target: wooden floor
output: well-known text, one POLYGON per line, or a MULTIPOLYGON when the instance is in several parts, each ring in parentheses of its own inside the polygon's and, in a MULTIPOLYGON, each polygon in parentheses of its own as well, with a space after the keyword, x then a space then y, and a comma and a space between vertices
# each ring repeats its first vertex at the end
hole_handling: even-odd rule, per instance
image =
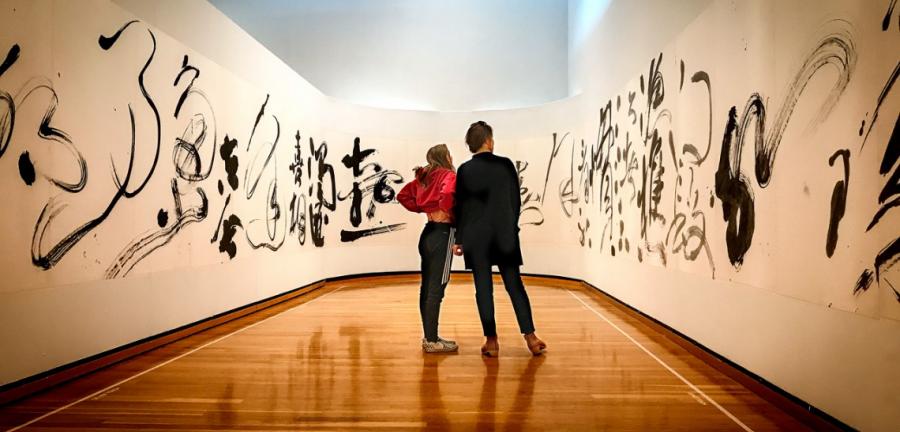
POLYGON ((421 352, 417 285, 408 279, 336 283, 306 296, 168 345, 0 410, 0 429, 22 430, 232 430, 253 431, 294 430, 606 430, 628 431, 687 430, 733 431, 805 430, 802 424, 596 294, 578 288, 554 286, 549 282, 527 284, 539 335, 549 343, 549 352, 534 358, 525 349, 506 293, 498 283, 495 294, 501 347, 500 358, 482 358, 479 351, 482 338, 471 283, 454 281, 448 288, 441 315, 441 337, 457 340, 462 348, 456 355, 426 355, 421 352))

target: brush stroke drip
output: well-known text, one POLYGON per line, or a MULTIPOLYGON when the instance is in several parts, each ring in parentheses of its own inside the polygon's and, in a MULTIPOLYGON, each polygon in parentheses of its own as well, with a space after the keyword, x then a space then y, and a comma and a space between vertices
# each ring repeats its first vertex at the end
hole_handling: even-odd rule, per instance
POLYGON ((373 228, 353 231, 349 230, 341 230, 341 242, 353 242, 359 239, 370 236, 391 232, 398 231, 406 228, 406 223, 399 223, 373 228))
POLYGON ((166 220, 160 230, 150 232, 134 240, 119 253, 105 273, 105 278, 110 279, 124 277, 142 260, 158 249, 166 245, 186 226, 192 223, 200 222, 206 218, 208 211, 208 200, 202 188, 197 188, 196 192, 201 200, 201 206, 182 210, 181 198, 176 179, 171 179, 171 191, 175 205, 175 218, 173 223, 166 225, 166 220))
POLYGON ((849 184, 849 165, 850 153, 848 149, 841 149, 834 153, 828 160, 830 166, 834 166, 836 160, 839 156, 842 162, 843 170, 843 179, 836 182, 832 193, 828 232, 826 239, 826 254, 830 259, 834 254, 838 238, 838 230, 840 222, 845 213, 849 184))
POLYGON ((9 50, 4 60, 0 65, 0 77, 18 60, 20 53, 20 47, 18 44, 14 44, 9 50))
MULTIPOLYGON (((134 197, 143 189, 152 174, 159 156, 160 136, 160 120, 158 112, 144 85, 143 78, 156 53, 157 43, 154 33, 148 29, 152 45, 152 49, 138 77, 138 83, 145 100, 155 117, 156 147, 153 165, 138 188, 132 191, 127 190, 132 180, 136 150, 136 122, 133 107, 128 103, 128 109, 131 131, 129 159, 124 179, 122 179, 111 160, 111 169, 117 190, 101 214, 83 224, 63 237, 49 248, 45 246, 45 235, 57 216, 67 208, 67 204, 61 201, 59 196, 51 197, 42 210, 36 223, 32 240, 32 264, 45 270, 54 266, 87 234, 96 228, 106 220, 121 199, 134 197)), ((100 36, 98 43, 105 50, 109 50, 116 42, 123 31, 137 21, 131 21, 124 26, 112 37, 100 36)))
MULTIPOLYGON (((860 150, 864 148, 869 136, 879 117, 880 110, 889 93, 891 92, 900 75, 900 62, 899 60, 882 89, 876 101, 875 108, 873 112, 872 118, 868 125, 860 150)), ((860 133, 862 136, 862 129, 860 133)))

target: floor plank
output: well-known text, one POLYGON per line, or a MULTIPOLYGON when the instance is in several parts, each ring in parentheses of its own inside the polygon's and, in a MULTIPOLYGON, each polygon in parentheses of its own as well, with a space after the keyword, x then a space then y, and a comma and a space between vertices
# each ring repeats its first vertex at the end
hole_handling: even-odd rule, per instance
POLYGON ((449 355, 422 354, 417 285, 404 278, 339 282, 306 297, 190 337, 1 409, 0 428, 11 428, 65 407, 31 424, 23 430, 259 430, 604 430, 718 430, 805 430, 801 423, 687 352, 667 338, 603 298, 563 283, 527 281, 539 335, 550 344, 547 355, 532 358, 517 330, 511 305, 500 283, 496 287, 497 319, 501 345, 500 358, 483 358, 479 351, 482 340, 472 285, 466 281, 454 281, 447 290, 441 314, 441 336, 459 341, 461 352, 449 355), (92 398, 67 406, 96 391, 92 398))

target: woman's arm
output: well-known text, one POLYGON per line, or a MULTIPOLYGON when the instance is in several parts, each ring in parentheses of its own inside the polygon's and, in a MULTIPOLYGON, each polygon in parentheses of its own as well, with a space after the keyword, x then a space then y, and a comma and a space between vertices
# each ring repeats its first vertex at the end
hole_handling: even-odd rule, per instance
POLYGON ((419 213, 422 212, 416 201, 417 192, 419 187, 418 180, 414 179, 403 187, 397 196, 397 199, 403 207, 410 211, 419 213))

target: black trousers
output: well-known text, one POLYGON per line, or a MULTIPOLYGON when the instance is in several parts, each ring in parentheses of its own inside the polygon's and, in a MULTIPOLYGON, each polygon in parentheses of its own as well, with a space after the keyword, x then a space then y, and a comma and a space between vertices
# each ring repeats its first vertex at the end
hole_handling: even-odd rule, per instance
MULTIPOLYGON (((505 287, 512 303, 521 334, 528 334, 535 332, 530 302, 521 278, 519 265, 501 265, 498 268, 505 287)), ((497 336, 494 310, 493 287, 491 264, 486 261, 473 263, 472 268, 476 293, 476 301, 485 337, 497 336)))
POLYGON ((422 281, 420 290, 419 305, 423 325, 424 337, 429 341, 434 342, 438 340, 438 326, 440 307, 449 278, 450 265, 452 260, 451 248, 454 242, 453 234, 455 230, 451 225, 446 223, 428 222, 422 232, 418 247, 421 260, 422 281))

